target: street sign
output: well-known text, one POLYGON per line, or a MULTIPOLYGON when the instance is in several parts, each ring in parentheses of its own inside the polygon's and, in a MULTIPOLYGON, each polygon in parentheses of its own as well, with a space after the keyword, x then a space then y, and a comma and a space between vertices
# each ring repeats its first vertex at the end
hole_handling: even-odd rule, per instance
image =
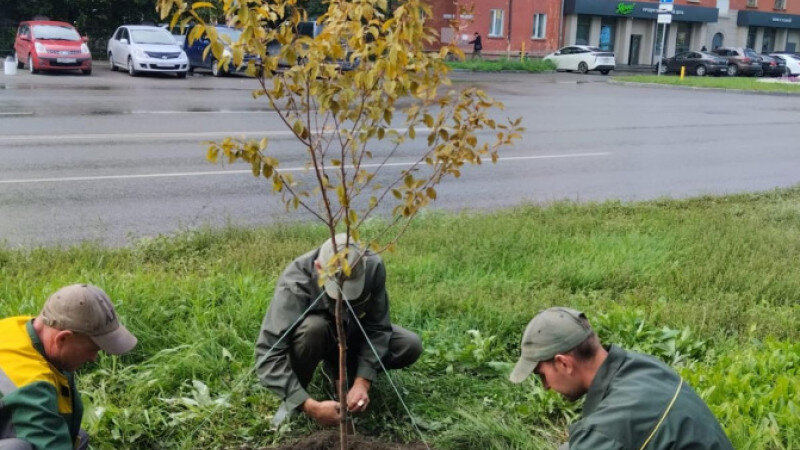
POLYGON ((672 15, 670 14, 658 14, 658 18, 657 23, 662 24, 670 24, 672 21, 672 15))
POLYGON ((659 3, 662 4, 673 4, 673 0, 659 0, 659 3))
POLYGON ((672 3, 660 3, 658 8, 658 12, 661 13, 672 13, 674 10, 674 4, 672 3))

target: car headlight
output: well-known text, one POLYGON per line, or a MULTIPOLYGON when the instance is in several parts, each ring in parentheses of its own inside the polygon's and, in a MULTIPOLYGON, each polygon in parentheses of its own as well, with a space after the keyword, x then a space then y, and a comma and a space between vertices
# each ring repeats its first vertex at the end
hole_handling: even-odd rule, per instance
POLYGON ((35 50, 37 54, 44 53, 46 53, 47 50, 45 46, 42 44, 38 42, 36 42, 35 45, 35 50))
POLYGON ((135 49, 134 47, 134 54, 139 57, 146 57, 146 55, 145 51, 141 48, 136 47, 135 49))
POLYGON ((225 48, 222 54, 223 58, 228 58, 232 57, 232 54, 230 49, 229 48, 225 48))
POLYGON ((81 44, 81 48, 80 48, 82 53, 88 53, 90 52, 87 44, 86 43, 82 43, 84 44, 81 44))

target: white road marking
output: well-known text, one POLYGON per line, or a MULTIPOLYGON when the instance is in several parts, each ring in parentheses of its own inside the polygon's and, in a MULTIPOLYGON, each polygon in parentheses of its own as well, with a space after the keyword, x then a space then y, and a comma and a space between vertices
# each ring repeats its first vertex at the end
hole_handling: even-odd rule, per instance
POLYGON ((0 112, 0 116, 29 116, 34 115, 34 112, 31 112, 23 111, 21 112, 0 112))
MULTIPOLYGON (((292 130, 276 130, 266 131, 224 131, 202 132, 169 132, 147 133, 122 133, 82 134, 38 135, 0 135, 0 143, 9 142, 32 141, 32 142, 51 141, 65 142, 70 141, 108 141, 154 139, 167 139, 208 138, 253 136, 266 137, 289 136, 293 135, 292 130)), ((429 132, 431 128, 415 128, 415 132, 429 132)), ((404 132, 406 128, 394 128, 395 131, 404 132)))
MULTIPOLYGON (((14 184, 60 182, 115 180, 142 179, 200 176, 234 175, 251 174, 252 170, 221 170, 217 171, 183 172, 162 173, 95 176, 73 177, 17 179, 0 180, 0 184, 14 184)), ((539 155, 498 158, 498 162, 545 159, 554 159, 610 156, 612 152, 596 152, 594 153, 582 153, 555 155, 539 155)), ((415 162, 406 162, 384 163, 384 167, 411 166, 415 162)), ((307 167, 280 168, 281 172, 300 172, 307 171, 307 167)), ((377 168, 382 164, 362 164, 361 168, 377 168)), ((334 166, 326 166, 325 169, 334 169, 334 166)), ((349 164, 346 168, 352 168, 349 164)))
POLYGON ((231 110, 197 111, 164 110, 156 110, 152 111, 148 110, 131 110, 130 114, 172 114, 176 115, 181 114, 258 114, 277 114, 277 111, 255 110, 231 110))

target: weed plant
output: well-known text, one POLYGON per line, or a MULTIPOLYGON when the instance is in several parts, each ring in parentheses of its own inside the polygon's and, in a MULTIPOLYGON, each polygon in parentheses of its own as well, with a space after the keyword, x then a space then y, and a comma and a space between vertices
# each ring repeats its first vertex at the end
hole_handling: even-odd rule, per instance
MULTIPOLYGON (((409 229, 395 253, 385 255, 393 321, 421 333, 426 351, 414 366, 391 374, 429 442, 440 449, 550 449, 566 439, 566 425, 578 415, 581 407, 543 390, 535 378, 516 386, 507 381, 525 325, 536 312, 552 305, 566 305, 586 311, 603 341, 654 355, 674 366, 705 398, 738 449, 788 449, 800 446, 797 396, 800 392, 800 275, 795 256, 800 253, 800 187, 760 194, 628 203, 531 205, 489 214, 426 214, 409 229)), ((291 259, 324 241, 323 229, 306 225, 283 225, 261 229, 202 230, 141 240, 126 248, 107 248, 92 244, 61 248, 0 248, 0 315, 36 314, 48 295, 64 284, 83 281, 101 285, 114 299, 124 322, 141 340, 134 353, 120 357, 105 356, 78 374, 86 407, 85 423, 95 448, 258 448, 286 441, 317 428, 303 416, 274 429, 270 421, 280 401, 259 385, 252 371, 254 341, 279 273, 291 259)), ((371 412, 356 419, 359 430, 388 439, 411 441, 419 439, 387 380, 380 378, 373 387, 371 412)), ((322 398, 329 389, 319 376, 312 382, 311 393, 322 398)))

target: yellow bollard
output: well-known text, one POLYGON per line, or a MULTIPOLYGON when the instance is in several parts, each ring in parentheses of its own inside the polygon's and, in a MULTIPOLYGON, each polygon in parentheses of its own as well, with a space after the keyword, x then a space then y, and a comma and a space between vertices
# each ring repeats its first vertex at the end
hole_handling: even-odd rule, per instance
POLYGON ((683 80, 685 75, 685 71, 686 67, 685 66, 681 66, 680 79, 683 80))
POLYGON ((523 62, 524 62, 525 50, 525 41, 522 41, 521 46, 520 57, 520 61, 523 62))

